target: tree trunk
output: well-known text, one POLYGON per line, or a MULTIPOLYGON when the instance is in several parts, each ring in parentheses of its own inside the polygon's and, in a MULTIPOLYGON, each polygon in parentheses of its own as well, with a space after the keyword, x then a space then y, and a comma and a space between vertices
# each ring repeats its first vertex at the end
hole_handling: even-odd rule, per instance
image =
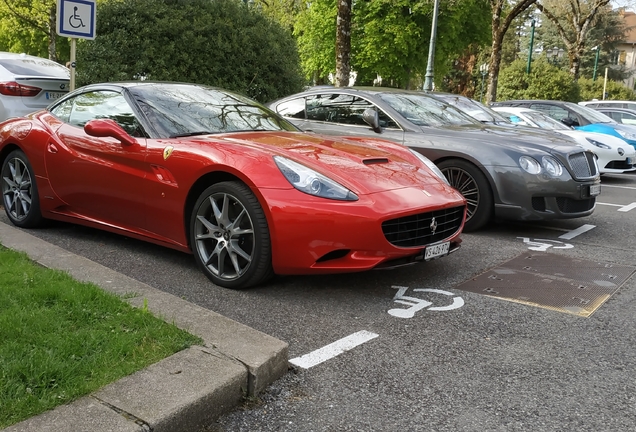
POLYGON ((486 105, 496 101, 497 94, 498 78, 501 61, 501 50, 503 39, 503 33, 493 31, 493 38, 492 49, 490 58, 488 82, 486 97, 486 105))
POLYGON ((344 87, 348 86, 350 75, 350 62, 351 40, 351 14, 352 0, 339 0, 338 7, 337 25, 336 34, 336 64, 335 87, 344 87))
POLYGON ((50 60, 57 61, 56 46, 56 39, 57 35, 56 30, 56 5, 53 5, 49 11, 48 34, 48 55, 50 60))

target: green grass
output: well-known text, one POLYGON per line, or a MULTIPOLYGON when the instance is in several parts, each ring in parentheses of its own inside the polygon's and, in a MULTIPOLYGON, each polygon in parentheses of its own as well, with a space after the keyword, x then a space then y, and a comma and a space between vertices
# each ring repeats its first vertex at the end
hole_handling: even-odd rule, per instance
POLYGON ((30 261, 26 255, 5 248, 0 245, 0 429, 81 397, 192 345, 201 343, 200 339, 154 316, 146 310, 134 308, 115 295, 106 292, 95 285, 76 281, 66 273, 44 268, 30 261))

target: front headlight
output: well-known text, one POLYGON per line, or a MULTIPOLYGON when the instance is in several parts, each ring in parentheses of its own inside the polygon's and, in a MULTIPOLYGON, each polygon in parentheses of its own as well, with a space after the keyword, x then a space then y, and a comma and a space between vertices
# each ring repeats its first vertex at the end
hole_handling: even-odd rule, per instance
POLYGON ((273 156, 275 162, 282 173, 292 186, 302 192, 312 195, 324 198, 337 200, 352 201, 358 200, 358 196, 343 186, 327 177, 303 165, 281 156, 273 156))
POLYGON ((616 132, 620 134, 624 139, 631 140, 636 140, 636 134, 616 129, 616 132))
POLYGON ((441 179, 447 184, 450 185, 449 181, 448 180, 437 166, 429 159, 416 151, 413 150, 409 148, 410 151, 432 171, 441 179))
POLYGON ((522 168, 527 172, 531 174, 539 174, 541 171, 541 166, 539 162, 533 158, 528 156, 521 156, 519 159, 519 163, 522 168))
POLYGON ((562 175, 563 171, 562 165, 559 161, 554 158, 550 156, 544 156, 542 159, 542 163, 544 168, 548 174, 554 177, 558 177, 562 175))
POLYGON ((611 149, 611 147, 610 146, 595 140, 590 138, 586 137, 586 140, 591 144, 599 148, 606 149, 611 149))

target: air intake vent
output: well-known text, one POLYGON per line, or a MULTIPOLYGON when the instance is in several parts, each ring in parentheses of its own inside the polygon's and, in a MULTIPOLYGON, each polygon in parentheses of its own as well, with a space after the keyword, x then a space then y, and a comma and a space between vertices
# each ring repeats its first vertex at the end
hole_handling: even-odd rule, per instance
POLYGON ((389 162, 388 158, 375 158, 371 159, 366 159, 362 162, 366 165, 379 164, 384 164, 389 162))

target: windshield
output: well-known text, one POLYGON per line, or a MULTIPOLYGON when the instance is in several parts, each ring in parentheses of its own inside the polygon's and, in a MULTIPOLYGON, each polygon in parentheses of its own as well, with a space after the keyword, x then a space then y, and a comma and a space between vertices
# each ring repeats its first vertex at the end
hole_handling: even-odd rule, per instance
POLYGON ((204 86, 184 84, 154 84, 131 87, 130 91, 146 116, 162 137, 180 137, 184 136, 249 131, 298 131, 296 127, 265 107, 245 97, 218 89, 204 86))
POLYGON ((522 114, 529 118, 533 122, 540 128, 552 130, 571 130, 571 128, 558 121, 557 121, 543 113, 538 111, 526 111, 522 114))
POLYGON ((474 124, 479 124, 479 122, 451 105, 428 96, 415 94, 401 93, 383 93, 379 95, 381 99, 387 103, 395 110, 412 123, 419 126, 444 126, 474 124))
POLYGON ((567 107, 576 113, 583 117, 591 123, 616 123, 613 119, 606 115, 591 108, 584 106, 568 102, 566 103, 567 107))
POLYGON ((510 123, 508 119, 505 118, 496 112, 476 101, 466 97, 453 95, 441 95, 440 97, 446 102, 456 107, 465 113, 478 120, 481 121, 497 123, 510 123))

